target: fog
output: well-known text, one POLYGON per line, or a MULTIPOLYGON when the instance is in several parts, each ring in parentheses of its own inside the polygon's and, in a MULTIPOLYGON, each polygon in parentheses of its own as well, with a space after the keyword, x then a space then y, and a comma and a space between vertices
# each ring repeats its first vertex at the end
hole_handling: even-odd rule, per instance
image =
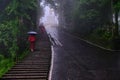
POLYGON ((40 5, 43 9, 43 13, 44 13, 42 17, 40 19, 40 24, 43 23, 45 27, 51 27, 58 26, 59 22, 58 21, 58 15, 56 14, 55 13, 54 9, 50 7, 50 5, 49 4, 45 4, 44 0, 42 0, 42 3, 41 1, 40 5))

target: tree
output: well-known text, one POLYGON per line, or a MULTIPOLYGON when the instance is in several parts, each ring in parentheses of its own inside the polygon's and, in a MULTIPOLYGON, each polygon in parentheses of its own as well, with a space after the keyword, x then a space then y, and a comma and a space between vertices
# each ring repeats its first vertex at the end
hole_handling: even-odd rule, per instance
POLYGON ((118 16, 120 9, 120 0, 112 0, 113 4, 113 6, 115 17, 115 26, 113 30, 113 48, 116 49, 120 49, 120 44, 119 46, 120 41, 119 34, 119 29, 118 20, 118 16))
POLYGON ((113 5, 115 17, 115 25, 114 36, 118 36, 119 35, 118 28, 118 14, 120 10, 120 0, 113 0, 113 5))
MULTIPOLYGON (((35 27, 36 25, 36 13, 37 1, 35 0, 12 0, 4 9, 0 15, 0 37, 1 35, 0 40, 0 44, 3 43, 2 45, 4 45, 7 50, 8 55, 12 56, 12 58, 15 58, 17 53, 23 53, 25 49, 26 51, 27 45, 27 36, 26 34, 28 30, 32 27, 35 27)), ((3 54, 7 52, 4 52, 4 51, 0 49, 0 54, 3 53, 3 54)), ((4 0, 0 0, 2 1, 4 0)))

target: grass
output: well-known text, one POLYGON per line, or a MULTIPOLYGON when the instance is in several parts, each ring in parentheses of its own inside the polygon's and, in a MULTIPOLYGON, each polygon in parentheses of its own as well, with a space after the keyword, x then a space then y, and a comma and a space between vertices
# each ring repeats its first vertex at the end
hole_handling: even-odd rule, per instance
POLYGON ((107 49, 112 49, 112 43, 111 39, 105 39, 105 38, 93 33, 92 33, 89 35, 84 37, 84 39, 85 39, 91 42, 103 47, 107 49))
MULTIPOLYGON (((112 49, 113 47, 112 36, 112 32, 111 28, 107 27, 99 27, 97 28, 87 35, 83 36, 79 36, 82 38, 93 43, 103 47, 107 49, 112 49)), ((74 34, 78 36, 80 35, 78 34, 74 34)))
MULTIPOLYGON (((7 72, 9 72, 7 71, 11 69, 11 68, 15 63, 12 59, 1 57, 0 58, 0 77, 1 79, 2 75, 6 73, 7 72)), ((1 54, 0 56, 2 56, 1 54)))
MULTIPOLYGON (((7 72, 15 65, 16 61, 14 59, 8 58, 4 58, 4 56, 2 55, 0 55, 0 78, 7 72)), ((26 55, 27 57, 27 55, 29 52, 30 51, 26 49, 17 59, 17 61, 22 60, 26 55)))

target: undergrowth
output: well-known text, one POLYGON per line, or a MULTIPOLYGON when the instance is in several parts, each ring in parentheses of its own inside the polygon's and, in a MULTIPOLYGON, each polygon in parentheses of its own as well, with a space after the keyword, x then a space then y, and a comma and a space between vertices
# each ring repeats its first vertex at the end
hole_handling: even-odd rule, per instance
POLYGON ((21 60, 24 59, 25 55, 26 57, 29 52, 30 51, 26 49, 26 51, 25 51, 20 55, 17 57, 15 58, 17 59, 10 58, 6 58, 2 55, 0 55, 0 78, 12 68, 16 63, 16 62, 21 60))

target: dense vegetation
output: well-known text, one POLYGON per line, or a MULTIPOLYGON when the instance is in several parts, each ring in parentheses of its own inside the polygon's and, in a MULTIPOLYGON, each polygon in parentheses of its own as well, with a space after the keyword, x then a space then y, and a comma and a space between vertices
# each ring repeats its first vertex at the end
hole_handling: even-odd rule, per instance
POLYGON ((1 12, 3 13, 0 13, 0 76, 10 68, 10 66, 12 66, 16 60, 17 59, 19 59, 23 57, 23 55, 24 55, 28 52, 27 47, 28 47, 27 40, 27 31, 31 30, 29 29, 34 29, 36 25, 36 14, 37 0, 11 0, 4 8, 1 12))
POLYGON ((120 10, 120 0, 113 0, 113 5, 115 17, 115 34, 114 35, 118 36, 119 34, 118 29, 119 25, 118 22, 118 18, 120 10))

